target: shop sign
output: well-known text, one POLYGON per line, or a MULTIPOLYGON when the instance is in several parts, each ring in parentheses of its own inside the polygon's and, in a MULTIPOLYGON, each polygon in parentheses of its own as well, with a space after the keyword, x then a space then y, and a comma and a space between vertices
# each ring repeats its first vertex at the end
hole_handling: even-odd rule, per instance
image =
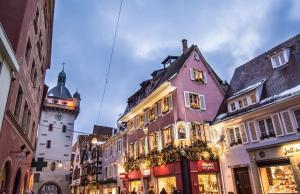
POLYGON ((217 162, 211 161, 205 161, 201 160, 197 162, 198 171, 203 172, 215 172, 219 171, 219 167, 217 162))
POLYGON ((288 156, 292 156, 296 154, 300 154, 300 144, 292 144, 294 145, 284 146, 283 147, 283 151, 284 155, 288 156))
POLYGON ((122 179, 120 180, 127 179, 127 173, 120 173, 119 178, 122 179))
POLYGON ((150 169, 145 169, 147 170, 143 170, 142 173, 144 177, 150 176, 150 169))

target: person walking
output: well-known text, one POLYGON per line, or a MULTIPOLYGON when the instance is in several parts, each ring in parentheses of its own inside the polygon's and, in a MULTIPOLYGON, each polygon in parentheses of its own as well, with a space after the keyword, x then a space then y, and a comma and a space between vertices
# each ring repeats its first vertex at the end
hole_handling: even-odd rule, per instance
POLYGON ((167 194, 166 190, 164 189, 166 188, 162 188, 161 192, 159 193, 162 194, 167 194))
POLYGON ((147 193, 148 194, 155 194, 154 191, 154 190, 153 186, 151 186, 147 193))
POLYGON ((136 193, 135 188, 133 188, 133 191, 129 194, 137 194, 137 191, 136 193))

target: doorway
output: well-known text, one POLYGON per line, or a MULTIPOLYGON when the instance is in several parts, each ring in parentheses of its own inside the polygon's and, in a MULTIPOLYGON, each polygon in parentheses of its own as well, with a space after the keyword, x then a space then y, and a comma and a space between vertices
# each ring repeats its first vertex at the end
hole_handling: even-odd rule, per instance
POLYGON ((7 161, 3 167, 0 174, 0 194, 1 192, 5 192, 5 193, 9 191, 9 182, 10 178, 11 166, 9 161, 7 161))
POLYGON ((248 169, 247 167, 242 167, 244 168, 235 168, 234 171, 235 178, 236 188, 238 194, 252 194, 251 182, 250 181, 248 169))
POLYGON ((21 177, 21 170, 20 168, 17 172, 16 176, 15 177, 14 183, 13 190, 12 194, 19 194, 20 187, 21 177))

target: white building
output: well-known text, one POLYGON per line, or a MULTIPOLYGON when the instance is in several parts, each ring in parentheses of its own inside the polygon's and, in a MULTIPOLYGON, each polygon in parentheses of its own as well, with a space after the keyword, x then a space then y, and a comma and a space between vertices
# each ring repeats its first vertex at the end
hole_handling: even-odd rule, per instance
POLYGON ((14 76, 14 72, 19 70, 19 65, 15 56, 13 49, 12 49, 8 39, 2 27, 1 22, 0 25, 0 131, 1 129, 2 123, 6 105, 8 95, 11 82, 14 76))
POLYGON ((65 85, 66 81, 66 75, 63 69, 59 74, 57 85, 49 91, 44 103, 39 126, 37 145, 34 167, 34 192, 41 194, 69 194, 70 172, 71 166, 72 144, 74 127, 74 123, 79 112, 80 96, 77 91, 72 97, 65 85))

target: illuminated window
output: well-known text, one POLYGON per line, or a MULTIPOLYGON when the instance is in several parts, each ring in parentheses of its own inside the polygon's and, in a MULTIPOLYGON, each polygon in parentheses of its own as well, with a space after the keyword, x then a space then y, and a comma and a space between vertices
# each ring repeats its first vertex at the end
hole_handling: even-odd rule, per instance
POLYGON ((139 116, 138 126, 141 128, 144 124, 144 116, 142 115, 139 116))
POLYGON ((207 83, 207 78, 205 72, 194 69, 190 69, 190 73, 191 79, 192 80, 203 83, 207 83))
POLYGON ((197 93, 188 92, 184 92, 185 104, 186 107, 198 110, 200 109, 202 110, 206 110, 206 108, 204 96, 197 93))
POLYGON ((199 191, 200 193, 207 194, 205 193, 219 194, 219 190, 218 181, 217 175, 215 173, 212 173, 208 174, 204 174, 198 175, 199 191))
POLYGON ((195 123, 191 123, 192 135, 192 140, 200 140, 204 141, 206 140, 205 137, 204 126, 200 124, 195 123))
POLYGON ((239 145, 237 144, 242 144, 241 134, 240 131, 239 127, 235 127, 237 128, 231 128, 227 129, 227 132, 228 140, 230 144, 230 146, 239 145))
POLYGON ((153 133, 149 135, 149 150, 151 151, 157 148, 157 134, 155 133, 153 133))
POLYGON ((179 140, 183 139, 187 139, 187 132, 185 126, 182 124, 178 124, 177 129, 178 138, 179 140))
POLYGON ((163 146, 166 147, 172 144, 172 127, 168 127, 162 130, 163 139, 162 137, 163 142, 163 146))

